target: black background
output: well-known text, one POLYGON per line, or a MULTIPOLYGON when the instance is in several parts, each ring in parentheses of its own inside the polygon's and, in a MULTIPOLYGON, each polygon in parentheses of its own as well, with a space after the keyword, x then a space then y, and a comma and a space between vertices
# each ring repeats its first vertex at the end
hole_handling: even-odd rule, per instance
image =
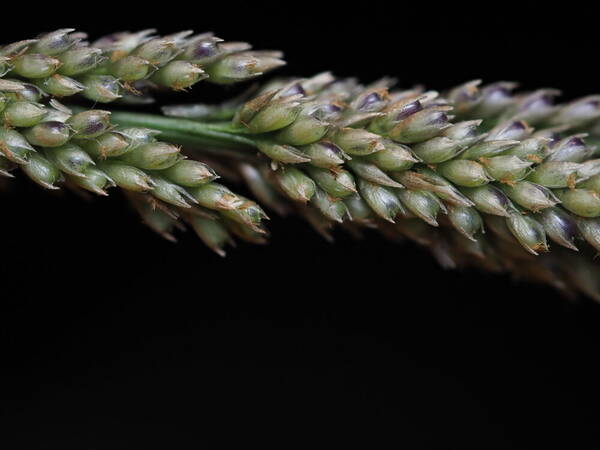
MULTIPOLYGON (((238 246, 224 260, 211 253, 190 234, 180 236, 179 244, 167 243, 143 227, 116 192, 110 198, 84 202, 70 194, 48 194, 22 179, 0 194, 0 329, 2 344, 2 413, 0 441, 8 449, 113 449, 231 447, 239 443, 286 447, 328 445, 336 449, 354 444, 369 448, 438 448, 535 449, 553 443, 568 448, 597 448, 598 371, 595 366, 600 339, 600 308, 587 299, 570 303, 548 288, 513 282, 509 277, 483 275, 475 271, 445 272, 425 252, 411 245, 392 245, 374 233, 358 242, 339 232, 334 245, 325 242, 299 219, 271 220, 272 239, 268 247, 238 246)), ((598 91, 598 33, 586 11, 525 11, 520 7, 456 10, 431 6, 423 11, 404 5, 370 4, 334 7, 294 2, 279 5, 133 4, 91 2, 27 8, 24 4, 3 6, 0 42, 27 38, 45 30, 73 25, 95 36, 115 30, 158 27, 163 34, 183 29, 210 30, 229 40, 248 40, 258 48, 285 49, 288 66, 279 72, 304 76, 325 70, 370 81, 384 75, 397 76, 404 87, 419 83, 442 89, 472 78, 521 81, 524 88, 557 87, 569 98, 598 91)), ((187 99, 206 99, 235 93, 197 86, 187 99)))

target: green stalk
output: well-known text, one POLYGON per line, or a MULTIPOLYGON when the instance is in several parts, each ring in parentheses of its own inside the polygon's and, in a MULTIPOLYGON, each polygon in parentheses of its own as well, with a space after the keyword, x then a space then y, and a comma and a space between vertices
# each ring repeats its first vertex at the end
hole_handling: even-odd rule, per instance
MULTIPOLYGON (((195 150, 203 154, 211 154, 220 157, 232 158, 237 160, 241 160, 249 162, 257 162, 257 152, 253 152, 248 146, 242 146, 237 143, 231 144, 219 141, 218 142, 204 136, 199 136, 173 130, 159 130, 161 133, 158 138, 168 142, 184 146, 186 149, 195 150)), ((123 124, 125 127, 131 125, 123 124)), ((116 123, 121 125, 120 121, 116 123)))
POLYGON ((244 136, 235 133, 228 124, 204 123, 192 120, 165 117, 158 115, 128 112, 111 112, 111 122, 124 127, 140 127, 153 129, 161 131, 161 138, 177 144, 210 147, 240 149, 256 148, 254 141, 244 136))

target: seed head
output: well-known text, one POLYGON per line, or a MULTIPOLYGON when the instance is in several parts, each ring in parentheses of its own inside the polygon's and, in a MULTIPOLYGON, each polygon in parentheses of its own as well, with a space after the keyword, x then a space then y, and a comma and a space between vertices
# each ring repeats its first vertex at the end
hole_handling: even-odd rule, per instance
POLYGON ((182 90, 190 87, 194 84, 208 77, 207 74, 198 66, 188 61, 171 61, 157 71, 152 75, 151 80, 161 86, 168 87, 175 90, 182 90))
POLYGON ((114 182, 106 173, 94 166, 89 166, 85 169, 84 176, 85 177, 79 176, 66 175, 67 180, 77 186, 101 196, 108 196, 106 189, 116 186, 114 182))
POLYGON ((558 244, 570 249, 577 251, 577 247, 575 245, 575 241, 579 234, 577 223, 573 217, 561 208, 557 207, 551 207, 543 210, 537 217, 539 221, 542 225, 549 238, 558 244))
POLYGON ((321 189, 317 187, 314 194, 311 199, 311 203, 327 218, 336 222, 342 223, 345 220, 350 218, 350 214, 346 205, 342 199, 333 197, 321 189))
MULTIPOLYGON (((501 155, 488 158, 483 157, 478 160, 484 168, 487 174, 493 179, 502 183, 511 184, 521 180, 526 177, 530 170, 529 168, 534 162, 524 160, 512 155, 501 155)), ((543 185, 543 183, 538 183, 543 185)))
POLYGON ((432 226, 437 227, 438 223, 436 219, 440 210, 445 211, 444 207, 440 200, 433 193, 426 191, 419 191, 406 189, 396 191, 396 193, 405 207, 416 216, 427 223, 432 226))
POLYGON ((330 128, 329 124, 318 119, 310 115, 300 115, 290 124, 276 133, 275 138, 278 142, 285 143, 290 145, 299 146, 307 145, 318 141, 325 137, 330 128))
POLYGON ((498 188, 489 184, 473 188, 462 188, 461 191, 475 206, 480 211, 492 215, 508 217, 510 211, 511 211, 515 208, 505 194, 498 188))
POLYGON ((68 143, 59 147, 48 149, 45 151, 45 155, 49 161, 62 171, 73 176, 85 177, 86 168, 95 165, 95 163, 91 157, 82 149, 78 146, 72 143, 68 143))
POLYGON ((536 255, 540 252, 544 252, 548 250, 545 232, 543 226, 529 215, 523 215, 517 212, 512 212, 506 220, 509 229, 523 247, 532 254, 536 255))
POLYGON ((194 197, 189 194, 184 188, 174 183, 173 183, 158 175, 154 175, 152 178, 153 184, 153 188, 151 192, 151 195, 169 204, 183 208, 191 208, 190 204, 196 204, 197 202, 194 197))
POLYGON ((136 167, 149 170, 160 170, 169 168, 181 160, 180 148, 174 145, 164 142, 153 142, 141 145, 127 152, 120 157, 121 160, 136 167))
POLYGON ((202 185, 215 180, 219 178, 217 174, 207 165, 201 162, 192 160, 181 160, 172 166, 166 169, 161 172, 165 177, 174 183, 188 187, 194 187, 202 185))
POLYGON ((229 84, 242 81, 250 80, 278 67, 285 65, 285 62, 281 59, 282 55, 278 52, 243 52, 227 55, 205 68, 208 74, 211 82, 219 84, 229 84))
POLYGON ((3 121, 6 125, 16 127, 31 127, 41 122, 47 114, 46 108, 40 104, 27 101, 13 101, 7 105, 1 115, 3 121))
POLYGON ((46 189, 54 190, 59 189, 54 183, 60 182, 63 178, 59 169, 47 159, 37 153, 32 153, 28 155, 28 163, 21 167, 23 171, 30 179, 46 189))
POLYGON ((354 179, 350 172, 343 169, 337 170, 322 169, 314 166, 307 166, 306 170, 312 179, 316 182, 319 187, 332 196, 338 198, 342 198, 350 195, 356 192, 356 187, 354 179))
POLYGON ((459 156, 464 159, 477 160, 483 157, 487 158, 501 154, 520 144, 519 141, 511 140, 490 140, 477 143, 470 147, 459 156))
POLYGON ((385 149, 383 139, 379 136, 362 129, 348 128, 341 128, 333 133, 330 139, 345 152, 352 156, 365 156, 379 151, 385 149))
POLYGON ((452 182, 460 186, 471 187, 477 187, 488 183, 493 180, 486 173, 484 166, 474 161, 459 159, 455 159, 443 163, 438 166, 437 171, 443 176, 452 182))
POLYGON ((137 168, 115 160, 106 160, 108 161, 99 162, 97 167, 109 177, 118 186, 124 189, 136 192, 146 192, 152 190, 154 183, 150 176, 141 170, 137 168))
POLYGON ((307 203, 313 196, 315 194, 316 188, 315 182, 301 171, 291 166, 287 166, 278 170, 276 173, 276 179, 278 182, 279 186, 286 195, 293 200, 303 203, 307 203))
POLYGON ((475 208, 462 206, 450 206, 448 209, 448 218, 455 229, 469 240, 476 241, 475 235, 478 233, 483 232, 483 222, 481 217, 475 208))
POLYGON ((449 119, 447 113, 453 108, 445 106, 429 107, 415 113, 402 120, 389 131, 388 135, 394 141, 406 144, 417 143, 430 139, 439 135, 442 131, 450 126, 449 119))
POLYGON ((226 187, 216 182, 210 182, 199 186, 188 189, 188 191, 193 198, 203 207, 214 210, 232 210, 237 209, 243 206, 244 202, 242 199, 226 187))
POLYGON ((594 191, 587 189, 564 189, 554 191, 561 202, 561 206, 575 214, 582 217, 596 217, 600 216, 600 194, 594 191))
POLYGON ((51 56, 33 53, 27 53, 12 59, 13 72, 21 77, 34 79, 47 77, 55 73, 62 64, 60 60, 51 56))
POLYGON ((579 135, 571 136, 561 140, 552 147, 550 155, 545 159, 548 161, 559 161, 582 162, 589 158, 593 153, 596 147, 588 146, 586 145, 582 138, 586 136, 585 134, 583 135, 579 135))
POLYGON ((74 132, 75 136, 80 139, 91 139, 99 136, 109 130, 110 126, 110 111, 94 110, 89 110, 81 112, 70 117, 67 122, 74 132))
POLYGON ((56 121, 47 121, 36 124, 32 127, 23 130, 23 136, 33 145, 43 147, 57 147, 66 143, 70 138, 70 129, 66 124, 56 121))
POLYGON ((283 145, 267 140, 257 140, 256 143, 258 150, 273 160, 286 164, 293 164, 309 162, 310 158, 305 154, 296 148, 289 145, 283 145))
POLYGON ((391 178, 387 174, 374 164, 371 163, 359 157, 355 157, 347 162, 348 167, 358 176, 372 183, 397 188, 403 188, 404 186, 391 178))
POLYGON ((222 211, 221 215, 233 221, 250 228, 254 231, 260 234, 266 234, 266 231, 261 226, 261 221, 268 218, 265 212, 254 202, 246 198, 239 196, 243 203, 240 207, 232 210, 222 211))
POLYGON ((309 160, 311 164, 317 167, 328 169, 332 169, 339 168, 344 162, 350 158, 342 149, 330 141, 324 140, 298 148, 302 151, 302 152, 309 160))
POLYGON ((366 156, 364 159, 374 164, 383 171, 406 171, 419 161, 413 154, 410 148, 404 145, 396 143, 390 140, 383 139, 384 149, 381 150, 366 156))
POLYGON ((116 100, 122 97, 121 92, 121 86, 118 79, 110 75, 85 75, 80 80, 84 88, 82 95, 89 100, 100 103, 108 103, 116 100))
POLYGON ((119 132, 109 131, 96 138, 87 140, 80 140, 79 145, 93 158, 102 160, 111 157, 117 157, 122 155, 131 150, 130 141, 123 133, 119 132))
POLYGON ((79 47, 67 51, 57 56, 57 58, 61 64, 58 68, 58 73, 62 75, 71 76, 81 75, 95 68, 106 59, 102 54, 101 50, 97 48, 85 47, 79 47))
POLYGON ((393 189, 375 184, 359 178, 358 184, 360 195, 375 213, 377 215, 387 221, 393 223, 396 216, 404 210, 400 201, 393 189))
POLYGON ((15 130, 7 129, 0 127, 0 154, 4 157, 13 162, 20 165, 27 164, 29 157, 35 150, 21 134, 15 130))
POLYGON ((76 29, 68 28, 66 29, 60 29, 40 36, 33 45, 30 46, 29 51, 32 53, 37 53, 49 56, 54 56, 64 52, 74 46, 79 41, 70 34, 76 29))
POLYGON ((69 77, 58 74, 55 74, 49 77, 34 80, 35 84, 49 94, 56 97, 65 97, 73 95, 83 91, 87 87, 80 82, 69 77))
POLYGON ((527 180, 549 188, 559 188, 574 187, 579 180, 578 173, 582 166, 582 164, 565 161, 548 161, 537 166, 533 172, 528 176, 527 180))

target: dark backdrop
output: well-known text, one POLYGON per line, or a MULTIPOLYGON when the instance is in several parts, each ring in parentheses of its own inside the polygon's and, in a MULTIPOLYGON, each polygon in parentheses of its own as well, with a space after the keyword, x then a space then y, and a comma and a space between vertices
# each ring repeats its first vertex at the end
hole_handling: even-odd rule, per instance
MULTIPOLYGON (((0 325, 2 357, 0 441, 6 449, 141 449, 156 446, 164 448, 229 448, 241 443, 286 447, 328 445, 337 449, 356 443, 366 448, 439 448, 534 449, 553 443, 569 448, 596 448, 598 370, 594 367, 600 338, 600 308, 587 299, 569 303, 550 289, 474 272, 444 272, 425 252, 411 245, 393 245, 374 234, 358 242, 338 232, 335 245, 324 241, 299 219, 271 220, 272 242, 268 247, 239 246, 223 260, 209 252, 189 233, 174 246, 144 228, 118 195, 86 203, 70 194, 49 195, 22 179, 0 196, 0 325)), ((406 86, 419 82, 440 90, 471 78, 520 80, 524 88, 556 86, 569 98, 597 91, 597 30, 583 18, 589 12, 563 10, 527 13, 522 7, 459 10, 382 4, 329 7, 298 2, 280 3, 275 7, 244 5, 91 3, 28 6, 22 2, 3 6, 0 42, 27 38, 43 30, 73 26, 97 35, 115 30, 158 27, 163 34, 181 29, 212 30, 228 40, 249 40, 258 48, 283 48, 289 65, 280 73, 306 75, 325 70, 370 81, 384 75, 394 75, 406 86)), ((187 98, 212 98, 216 92, 199 86, 187 98)))

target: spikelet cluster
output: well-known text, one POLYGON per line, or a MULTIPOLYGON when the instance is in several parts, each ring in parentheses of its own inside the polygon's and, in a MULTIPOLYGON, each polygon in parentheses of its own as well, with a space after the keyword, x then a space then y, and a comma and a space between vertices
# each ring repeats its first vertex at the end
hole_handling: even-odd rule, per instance
POLYGON ((227 43, 209 33, 195 36, 190 31, 163 37, 153 35, 153 29, 135 33, 123 32, 104 37, 91 44, 86 41, 86 36, 71 29, 61 29, 33 39, 17 42, 0 47, 0 176, 11 177, 14 170, 18 169, 36 183, 47 189, 58 189, 61 185, 73 190, 85 190, 104 196, 109 188, 116 186, 124 190, 128 198, 147 224, 165 237, 174 239, 172 231, 185 221, 212 247, 219 253, 226 227, 240 233, 266 234, 259 222, 266 216, 259 206, 216 182, 218 175, 206 164, 184 157, 179 146, 157 139, 158 131, 140 127, 118 127, 111 123, 111 111, 93 109, 75 111, 61 103, 77 94, 96 103, 123 102, 143 103, 149 100, 142 92, 157 88, 185 89, 204 79, 219 84, 229 84, 254 78, 283 64, 280 52, 253 52, 248 43, 227 43))
MULTIPOLYGON (((410 239, 430 249, 445 267, 472 265, 548 282, 568 293, 577 288, 599 299, 598 271, 591 258, 572 255, 583 245, 600 251, 600 163, 594 143, 600 117, 600 96, 590 96, 565 104, 554 104, 558 91, 548 89, 514 94, 515 83, 497 83, 481 87, 479 81, 469 82, 443 93, 419 89, 394 90, 390 78, 365 86, 352 79, 340 80, 325 72, 312 78, 274 81, 265 85, 259 95, 232 110, 232 129, 252 138, 266 163, 238 166, 257 199, 277 212, 293 208, 329 239, 331 226, 338 224, 356 235, 362 227, 376 228, 392 240, 410 239)), ((196 105, 164 107, 165 114, 193 119, 200 110, 205 121, 207 113, 196 105)))
POLYGON ((11 177, 16 168, 48 190, 61 186, 106 195, 108 188, 119 186, 146 223, 165 238, 174 239, 174 230, 188 226, 211 248, 221 255, 235 237, 254 243, 266 243, 265 212, 258 204, 217 182, 217 172, 234 182, 242 182, 264 207, 282 215, 293 213, 302 216, 327 239, 331 239, 334 225, 360 237, 365 230, 377 230, 392 241, 411 240, 429 249, 444 267, 473 266, 548 283, 568 294, 580 291, 600 300, 600 274, 592 256, 600 247, 600 161, 596 145, 600 131, 600 96, 590 96, 564 104, 554 102, 559 92, 549 89, 518 93, 515 83, 501 82, 483 86, 476 80, 442 92, 394 88, 394 81, 386 78, 366 86, 353 79, 338 79, 327 72, 309 78, 272 80, 220 105, 186 104, 163 107, 163 116, 64 106, 77 96, 103 105, 113 102, 135 105, 152 101, 151 92, 160 89, 184 90, 201 81, 226 84, 250 80, 284 64, 278 51, 253 51, 247 43, 225 42, 211 34, 194 35, 189 31, 158 37, 153 30, 115 33, 90 43, 84 34, 64 29, 0 47, 0 176, 11 177))

